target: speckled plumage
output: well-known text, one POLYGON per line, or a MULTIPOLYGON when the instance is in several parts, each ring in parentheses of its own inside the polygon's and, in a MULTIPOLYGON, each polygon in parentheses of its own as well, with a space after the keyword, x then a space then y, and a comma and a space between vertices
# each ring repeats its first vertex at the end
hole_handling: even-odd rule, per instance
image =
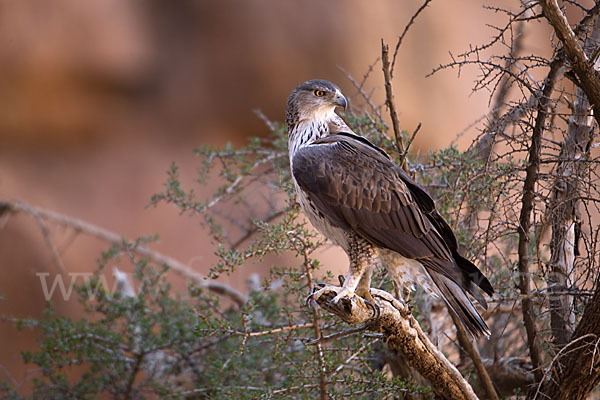
POLYGON ((346 106, 346 101, 338 87, 328 81, 315 80, 302 83, 288 97, 286 119, 288 126, 290 163, 299 203, 313 225, 334 243, 342 247, 349 256, 350 266, 341 296, 356 294, 369 298, 370 275, 375 264, 382 263, 399 286, 410 287, 415 283, 432 293, 441 296, 452 311, 456 313, 471 335, 490 334, 487 326, 465 293, 470 293, 485 307, 485 300, 479 288, 491 295, 493 290, 489 282, 474 265, 458 254, 456 239, 449 226, 437 211, 431 197, 400 168, 393 163, 387 154, 364 138, 353 133, 335 111, 336 106, 346 106))

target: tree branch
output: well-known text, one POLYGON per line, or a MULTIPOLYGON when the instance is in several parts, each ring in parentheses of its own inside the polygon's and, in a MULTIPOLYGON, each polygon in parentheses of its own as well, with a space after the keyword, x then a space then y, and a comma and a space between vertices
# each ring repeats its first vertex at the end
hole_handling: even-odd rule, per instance
MULTIPOLYGON (((121 245, 126 242, 124 238, 116 233, 76 218, 32 206, 20 200, 12 201, 0 200, 0 215, 6 213, 15 213, 23 212, 35 218, 39 218, 56 223, 116 245, 121 245)), ((169 268, 182 276, 195 282, 199 287, 203 287, 215 293, 229 297, 232 301, 241 306, 247 302, 247 297, 246 295, 227 285, 217 282, 208 280, 201 274, 197 272, 175 259, 142 245, 138 245, 131 248, 130 250, 159 264, 169 266, 169 268)))
MULTIPOLYGON (((315 333, 318 359, 319 363, 319 378, 320 396, 321 400, 327 400, 327 380, 324 356, 322 345, 320 341, 323 337, 319 323, 319 317, 316 309, 312 307, 313 327, 315 333)), ((304 260, 303 264, 305 268, 307 280, 309 287, 313 287, 313 283, 312 272, 311 273, 312 266, 310 262, 309 255, 306 246, 302 243, 302 252, 304 260)))
MULTIPOLYGON (((580 178, 586 174, 590 147, 594 137, 593 132, 594 122, 589 103, 582 88, 577 88, 575 97, 573 113, 569 120, 568 129, 558 157, 557 175, 553 184, 552 195, 547 208, 551 212, 548 219, 551 221, 552 233, 550 244, 551 255, 549 263, 549 268, 552 273, 548 275, 548 284, 550 292, 560 292, 568 289, 568 282, 574 267, 576 251, 575 228, 578 218, 577 211, 580 186, 580 178)), ((574 320, 572 308, 573 296, 551 296, 550 301, 551 324, 555 345, 564 346, 568 341, 574 320)), ((591 32, 586 39, 585 51, 588 55, 595 51, 600 40, 600 18, 596 18, 591 32)))
MULTIPOLYGON (((562 60, 558 57, 552 63, 541 95, 538 99, 537 115, 529 149, 529 157, 523 189, 522 204, 519 222, 518 264, 519 272, 519 288, 522 295, 526 296, 529 291, 530 282, 529 275, 529 231, 531 224, 531 213, 533 209, 533 202, 535 195, 535 188, 540 160, 541 141, 547 115, 547 110, 556 80, 562 69, 562 60)), ((530 355, 536 379, 541 381, 542 375, 540 369, 541 360, 539 344, 536 337, 535 316, 531 299, 526 297, 522 299, 523 319, 526 330, 530 355)))
POLYGON ((472 341, 468 336, 458 318, 454 313, 450 312, 453 321, 457 331, 457 336, 460 346, 464 348, 472 360, 480 380, 481 384, 487 395, 487 398, 491 400, 500 400, 490 377, 482 361, 478 350, 472 341))
MULTIPOLYGON (((391 70, 389 58, 389 46, 384 43, 382 38, 381 45, 382 43, 382 68, 384 76, 386 96, 386 105, 389 111, 392 123, 393 130, 398 152, 401 156, 405 151, 399 126, 398 118, 395 106, 391 81, 391 70)), ((406 170, 406 163, 404 158, 402 163, 400 166, 406 170)))
MULTIPOLYGON (((487 162, 494 148, 497 135, 499 132, 503 132, 506 124, 505 117, 501 118, 500 110, 504 107, 512 83, 509 75, 503 75, 499 80, 496 92, 493 106, 489 115, 489 122, 484 134, 474 146, 476 157, 487 162)), ((523 46, 524 30, 526 22, 523 18, 518 20, 514 37, 510 46, 510 51, 505 63, 505 70, 513 70, 518 55, 521 51, 523 46)), ((530 16, 534 13, 529 6, 525 5, 525 9, 523 11, 523 15, 530 16)))
POLYGON ((541 389, 536 399, 571 400, 585 399, 589 392, 600 383, 600 352, 599 348, 600 328, 600 288, 598 288, 593 298, 586 306, 582 317, 569 343, 562 348, 565 349, 570 348, 572 343, 578 343, 578 346, 568 352, 564 352, 563 357, 555 357, 551 365, 552 369, 548 379, 543 380, 541 389))
POLYGON ((406 164, 405 160, 408 152, 414 140, 422 125, 420 121, 417 126, 413 132, 409 140, 408 141, 403 153, 400 154, 400 158, 399 162, 401 166, 406 164))
POLYGON ((394 51, 390 71, 390 77, 393 77, 393 72, 399 48, 405 36, 409 29, 415 21, 418 16, 429 4, 432 0, 425 0, 423 4, 420 7, 413 15, 398 38, 394 51))
POLYGON ((584 50, 579 43, 576 35, 571 28, 565 16, 560 9, 556 0, 540 0, 539 3, 541 5, 543 13, 552 26, 558 38, 562 44, 567 58, 573 70, 579 81, 578 85, 584 92, 588 99, 593 110, 596 121, 600 124, 600 78, 594 68, 595 60, 589 60, 584 50))
POLYGON ((343 298, 336 304, 329 303, 342 288, 334 286, 326 286, 314 295, 313 299, 324 309, 335 314, 347 323, 354 324, 368 323, 368 330, 383 333, 385 341, 390 348, 403 354, 407 359, 410 365, 429 381, 438 395, 444 398, 456 400, 466 399, 473 400, 478 399, 471 387, 461 374, 431 342, 422 330, 406 304, 400 302, 387 292, 372 288, 371 293, 380 311, 379 319, 372 320, 373 313, 358 296, 351 298, 343 298))

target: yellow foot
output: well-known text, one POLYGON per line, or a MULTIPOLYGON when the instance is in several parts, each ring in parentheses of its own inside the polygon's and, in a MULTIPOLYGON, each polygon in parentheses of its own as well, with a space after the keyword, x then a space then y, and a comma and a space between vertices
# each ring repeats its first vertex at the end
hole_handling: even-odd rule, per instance
POLYGON ((355 293, 362 298, 367 301, 373 304, 375 303, 375 301, 372 296, 369 289, 368 288, 364 289, 358 287, 355 293))
POLYGON ((380 308, 376 305, 375 301, 370 292, 369 288, 363 289, 359 287, 356 291, 356 295, 360 296, 364 301, 367 306, 372 310, 373 314, 372 319, 377 320, 380 318, 381 312, 380 308))

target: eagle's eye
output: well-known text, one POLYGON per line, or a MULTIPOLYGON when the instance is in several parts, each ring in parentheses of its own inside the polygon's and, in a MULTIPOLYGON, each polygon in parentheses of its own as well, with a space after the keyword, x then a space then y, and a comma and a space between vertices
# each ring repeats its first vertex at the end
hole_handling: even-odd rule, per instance
POLYGON ((315 90, 314 92, 315 96, 320 97, 321 97, 325 96, 326 92, 322 90, 315 90))

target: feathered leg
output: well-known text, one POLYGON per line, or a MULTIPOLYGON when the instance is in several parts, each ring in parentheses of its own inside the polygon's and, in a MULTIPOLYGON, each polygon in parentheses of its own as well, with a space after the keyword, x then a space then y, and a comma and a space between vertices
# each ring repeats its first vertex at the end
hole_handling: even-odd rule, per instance
POLYGON ((342 297, 351 297, 355 294, 372 303, 374 302, 369 290, 373 268, 378 258, 375 248, 368 242, 352 233, 348 240, 348 244, 349 270, 346 276, 341 290, 338 294, 331 302, 336 304, 342 297))

